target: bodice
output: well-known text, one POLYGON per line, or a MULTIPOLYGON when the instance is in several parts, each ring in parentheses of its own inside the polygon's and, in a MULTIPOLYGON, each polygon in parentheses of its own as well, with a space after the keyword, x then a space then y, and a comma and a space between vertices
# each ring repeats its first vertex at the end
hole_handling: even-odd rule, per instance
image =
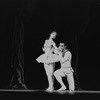
POLYGON ((52 53, 54 49, 53 44, 55 42, 48 40, 46 40, 44 45, 45 51, 45 52, 50 53, 52 53))

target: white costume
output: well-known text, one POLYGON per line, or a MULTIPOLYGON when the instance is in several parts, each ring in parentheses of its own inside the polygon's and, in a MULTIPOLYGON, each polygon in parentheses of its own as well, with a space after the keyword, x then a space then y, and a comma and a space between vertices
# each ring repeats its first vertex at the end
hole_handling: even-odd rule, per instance
POLYGON ((62 67, 54 72, 54 76, 55 76, 57 80, 61 85, 62 87, 57 91, 61 90, 59 91, 63 90, 67 89, 66 88, 63 82, 61 77, 63 77, 67 76, 68 83, 69 85, 69 89, 70 91, 74 91, 75 89, 74 79, 73 74, 74 71, 72 67, 71 66, 71 58, 72 56, 70 52, 65 50, 65 52, 64 52, 62 57, 61 55, 61 62, 60 60, 61 66, 62 67))
POLYGON ((57 55, 58 51, 57 53, 57 48, 55 44, 52 39, 47 40, 45 41, 43 50, 45 53, 41 55, 36 59, 38 63, 43 63, 44 64, 44 68, 46 72, 48 80, 49 85, 47 89, 45 90, 49 91, 53 91, 54 87, 53 89, 53 85, 54 79, 53 81, 54 77, 53 74, 55 66, 55 62, 61 61, 60 60, 60 58, 58 54, 57 55))
POLYGON ((36 59, 39 64, 40 62, 43 63, 51 63, 60 61, 60 58, 58 54, 57 53, 57 49, 54 42, 52 41, 54 40, 46 40, 44 46, 43 50, 45 53, 41 55, 36 59), (57 54, 54 54, 55 53, 57 54))

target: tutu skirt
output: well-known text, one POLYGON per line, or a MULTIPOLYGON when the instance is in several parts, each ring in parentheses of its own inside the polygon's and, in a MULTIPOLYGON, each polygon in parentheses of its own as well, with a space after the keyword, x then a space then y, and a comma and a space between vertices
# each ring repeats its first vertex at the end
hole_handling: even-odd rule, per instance
POLYGON ((39 63, 52 63, 60 61, 60 59, 59 55, 54 54, 46 55, 48 54, 43 54, 41 55, 35 60, 39 63))

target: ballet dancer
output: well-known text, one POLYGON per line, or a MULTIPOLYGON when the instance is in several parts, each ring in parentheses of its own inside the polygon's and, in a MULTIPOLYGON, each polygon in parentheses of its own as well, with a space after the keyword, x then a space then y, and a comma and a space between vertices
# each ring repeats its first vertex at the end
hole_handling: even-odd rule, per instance
POLYGON ((47 76, 49 86, 48 87, 46 90, 47 91, 52 92, 54 88, 53 85, 54 77, 53 72, 54 74, 55 62, 61 61, 60 60, 58 53, 58 49, 54 41, 52 41, 56 38, 57 34, 54 30, 50 35, 49 39, 46 39, 44 45, 42 49, 43 49, 44 53, 44 54, 41 55, 36 59, 38 63, 43 63, 44 64, 44 68, 47 76))

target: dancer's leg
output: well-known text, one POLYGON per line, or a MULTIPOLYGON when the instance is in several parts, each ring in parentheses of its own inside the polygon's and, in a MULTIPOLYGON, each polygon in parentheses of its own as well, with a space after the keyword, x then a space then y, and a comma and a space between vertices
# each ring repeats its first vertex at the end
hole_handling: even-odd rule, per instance
POLYGON ((66 88, 66 87, 63 82, 62 80, 62 76, 64 76, 64 73, 60 70, 58 70, 54 72, 54 75, 57 80, 60 84, 61 86, 61 88, 56 91, 59 91, 67 89, 66 88))
POLYGON ((54 75, 55 63, 53 63, 49 66, 51 66, 51 71, 52 83, 52 87, 54 90, 54 75))
POLYGON ((47 90, 52 91, 53 89, 53 77, 54 65, 52 64, 44 64, 44 67, 47 75, 49 86, 47 90))
POLYGON ((72 91, 76 90, 75 89, 74 80, 72 71, 70 74, 67 74, 67 78, 69 86, 69 90, 72 91))

